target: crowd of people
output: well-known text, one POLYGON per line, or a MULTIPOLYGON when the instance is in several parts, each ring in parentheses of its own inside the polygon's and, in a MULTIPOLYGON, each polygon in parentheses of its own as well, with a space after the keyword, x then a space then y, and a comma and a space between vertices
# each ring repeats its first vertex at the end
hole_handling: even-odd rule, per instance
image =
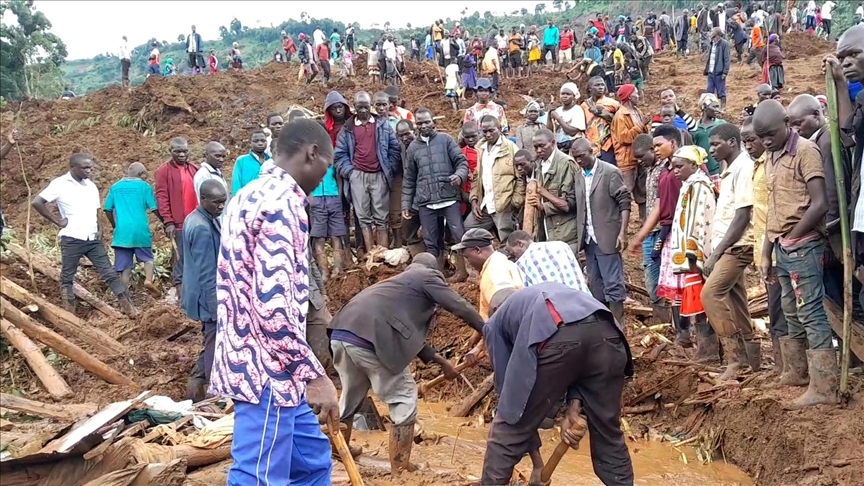
MULTIPOLYGON (((724 364, 718 384, 762 369, 761 349, 747 307, 745 272, 755 262, 767 288, 776 383, 807 388, 787 409, 837 404, 839 365, 823 299, 841 300, 840 203, 835 180, 845 179, 856 263, 864 267, 864 203, 859 199, 864 132, 864 25, 854 26, 840 36, 836 55, 824 60, 837 88, 842 147, 833 147, 822 100, 804 93, 783 104, 769 49, 765 82, 755 89, 756 100, 735 121, 724 119, 731 36, 737 48, 740 29, 751 28, 751 55, 767 31, 777 45, 802 19, 729 3, 678 17, 619 18, 617 27, 598 14, 582 41, 585 59, 572 67, 587 83, 585 99, 575 81, 561 85, 557 108, 547 111, 543 100, 530 100, 515 124, 495 98, 501 76, 530 76, 537 62, 570 63, 577 40, 567 25, 560 32, 551 20, 541 36, 534 28, 491 29, 484 40, 438 21, 430 30, 425 56, 462 76, 462 84, 448 84, 448 96, 470 90, 476 102, 467 109, 457 137, 436 130, 436 115, 427 108, 408 109, 398 87, 400 53, 389 33, 382 37, 384 91, 327 94, 320 122, 302 112, 272 113, 249 136, 249 152, 236 159, 229 185, 224 173, 226 147, 210 141, 200 165, 191 160, 185 138, 170 140, 167 160, 155 172, 151 188, 144 165, 134 162, 102 201, 92 180, 93 157, 82 153, 71 156, 69 172, 52 181, 32 202, 36 211, 61 230, 61 300, 74 313, 73 281, 81 257, 86 255, 128 314, 137 314, 129 296, 133 262, 144 262, 144 287, 156 295, 149 212, 159 218, 174 253, 172 281, 185 314, 202 325, 203 349, 189 380, 189 397, 200 401, 208 392, 235 400, 235 426, 229 484, 251 484, 261 480, 321 485, 331 471, 330 448, 314 413, 345 423, 347 440, 370 390, 390 408, 390 457, 392 471, 409 470, 418 397, 409 364, 414 357, 440 365, 446 379, 459 376, 455 366, 425 342, 435 308, 444 307, 474 329, 476 346, 463 358, 468 365, 489 356, 500 398, 487 443, 481 484, 506 484, 525 453, 532 457, 534 485, 542 468, 537 430, 544 418, 567 404, 560 437, 574 448, 589 429, 595 471, 605 484, 633 485, 632 464, 619 426, 621 391, 633 368, 624 330, 624 259, 640 255, 655 317, 674 324, 676 345, 695 349, 693 361, 724 364), (655 51, 671 48, 687 56, 689 32, 697 32, 708 83, 695 118, 680 108, 673 89, 663 90, 657 114, 647 111, 639 89, 655 51), (324 301, 325 282, 377 248, 407 248, 413 260, 402 274, 364 289, 332 317, 324 301), (454 270, 450 283, 476 276, 480 292, 476 308, 446 285, 448 245, 454 270), (113 226, 113 266, 101 238, 100 210, 113 226), (343 390, 339 401, 327 370, 338 372, 343 390), (627 235, 634 201, 641 230, 627 235), (842 154, 844 171, 836 174, 832 153, 842 154)), ((297 48, 286 34, 285 61, 298 54, 310 83, 318 73, 315 60, 354 52, 354 32, 326 37, 318 29, 297 48)), ((191 69, 196 69, 203 46, 194 31, 187 41, 191 69)), ((831 1, 821 6, 821 24, 830 35, 831 1)), ((411 39, 411 57, 419 58, 419 43, 411 39)), ((816 31, 807 8, 803 25, 816 31)))

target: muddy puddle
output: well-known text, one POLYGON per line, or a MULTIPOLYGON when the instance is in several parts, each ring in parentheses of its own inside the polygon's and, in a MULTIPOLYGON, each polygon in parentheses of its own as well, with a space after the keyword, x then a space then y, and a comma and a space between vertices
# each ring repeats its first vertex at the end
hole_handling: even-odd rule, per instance
MULTIPOLYGON (((422 468, 421 472, 405 475, 394 481, 386 474, 389 469, 386 432, 355 432, 355 442, 363 446, 365 452, 358 462, 364 472, 381 471, 369 479, 365 484, 410 486, 417 485, 463 485, 480 477, 489 425, 478 423, 478 418, 453 418, 446 415, 447 404, 421 402, 419 421, 425 441, 413 447, 412 462, 422 468)), ((706 466, 698 461, 695 449, 686 446, 674 448, 668 443, 649 441, 627 441, 634 465, 636 485, 649 486, 742 486, 755 484, 744 472, 719 460, 706 466)), ((586 437, 578 451, 569 450, 552 476, 553 484, 573 486, 586 486, 603 485, 593 472, 590 457, 590 435, 586 437)), ((544 445, 540 452, 544 458, 549 458, 558 441, 558 435, 554 430, 540 431, 544 445)), ((526 457, 516 468, 526 475, 531 471, 530 460, 526 457)), ((334 484, 340 484, 341 465, 337 465, 334 475, 334 484)))

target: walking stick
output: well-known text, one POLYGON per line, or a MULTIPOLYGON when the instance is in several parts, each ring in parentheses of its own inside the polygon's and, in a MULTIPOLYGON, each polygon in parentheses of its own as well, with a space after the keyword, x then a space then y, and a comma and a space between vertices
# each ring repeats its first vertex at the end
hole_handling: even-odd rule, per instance
POLYGON ((340 423, 328 417, 328 428, 327 432, 331 441, 335 447, 348 474, 351 486, 365 486, 356 464, 340 429, 340 423))
POLYGON ((829 125, 833 163, 834 167, 839 207, 843 257, 843 320, 840 379, 839 387, 841 396, 848 397, 849 393, 849 376, 852 306, 852 285, 853 263, 851 248, 849 219, 847 211, 848 206, 844 178, 845 169, 842 159, 842 148, 839 128, 838 101, 838 94, 830 67, 826 72, 826 92, 828 100, 829 116, 829 125))

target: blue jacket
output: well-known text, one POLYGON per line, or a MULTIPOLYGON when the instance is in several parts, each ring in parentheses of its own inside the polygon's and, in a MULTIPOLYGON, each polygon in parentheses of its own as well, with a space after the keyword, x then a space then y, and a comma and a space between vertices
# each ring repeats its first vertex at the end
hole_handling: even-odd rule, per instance
MULTIPOLYGON (((398 140, 386 117, 375 117, 376 129, 376 144, 379 163, 389 186, 394 176, 402 174, 401 148, 398 140)), ((348 179, 354 170, 353 163, 356 139, 354 135, 355 119, 352 115, 345 123, 338 133, 334 153, 334 164, 342 177, 348 179)))
MULTIPOLYGON (((202 53, 203 51, 203 43, 200 34, 196 33, 194 34, 196 41, 196 52, 198 53, 202 53)), ((192 33, 191 35, 187 37, 186 42, 186 50, 188 53, 188 51, 190 44, 190 38, 192 37, 192 33)))
POLYGON ((189 319, 205 322, 215 321, 217 316, 216 282, 217 272, 217 260, 220 248, 220 240, 221 228, 219 220, 214 218, 199 206, 186 217, 183 227, 182 249, 183 259, 183 275, 181 293, 181 307, 189 319))

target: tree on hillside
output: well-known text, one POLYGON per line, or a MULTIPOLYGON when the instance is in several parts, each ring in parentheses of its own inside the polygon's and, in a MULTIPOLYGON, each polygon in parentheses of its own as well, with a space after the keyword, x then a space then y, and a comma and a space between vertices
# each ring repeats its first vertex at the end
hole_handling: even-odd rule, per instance
POLYGON ((227 27, 223 26, 219 27, 220 38, 224 40, 226 40, 230 38, 231 34, 227 27))
POLYGON ((535 15, 542 15, 544 12, 546 8, 546 4, 544 3, 540 3, 535 5, 535 15))
POLYGON ((565 1, 564 3, 564 7, 565 11, 569 11, 571 9, 571 5, 569 1, 565 1))
POLYGON ((515 10, 511 12, 510 11, 510 15, 514 16, 519 15, 520 11, 519 10, 515 10))
POLYGON ((180 34, 177 39, 179 43, 183 43, 186 41, 185 36, 184 34, 180 34))
POLYGON ((67 55, 66 46, 60 38, 48 31, 52 26, 46 16, 34 8, 31 1, 20 0, 0 1, 0 80, 0 96, 7 98, 54 96, 62 92, 63 76, 58 66, 64 62, 67 55), (15 23, 11 22, 14 15, 15 23))
POLYGON ((412 27, 412 25, 409 21, 407 24, 407 29, 409 29, 409 31, 412 27))
POLYGON ((494 17, 490 11, 485 11, 483 15, 484 20, 487 22, 491 22, 494 17))
POLYGON ((553 0, 553 7, 554 7, 556 11, 560 12, 562 9, 562 4, 563 4, 562 0, 553 0))
POLYGON ((522 8, 520 11, 520 14, 523 16, 527 16, 529 12, 526 8, 522 8))
POLYGON ((231 32, 233 32, 235 36, 239 36, 242 32, 242 24, 235 16, 230 23, 230 28, 231 32))

